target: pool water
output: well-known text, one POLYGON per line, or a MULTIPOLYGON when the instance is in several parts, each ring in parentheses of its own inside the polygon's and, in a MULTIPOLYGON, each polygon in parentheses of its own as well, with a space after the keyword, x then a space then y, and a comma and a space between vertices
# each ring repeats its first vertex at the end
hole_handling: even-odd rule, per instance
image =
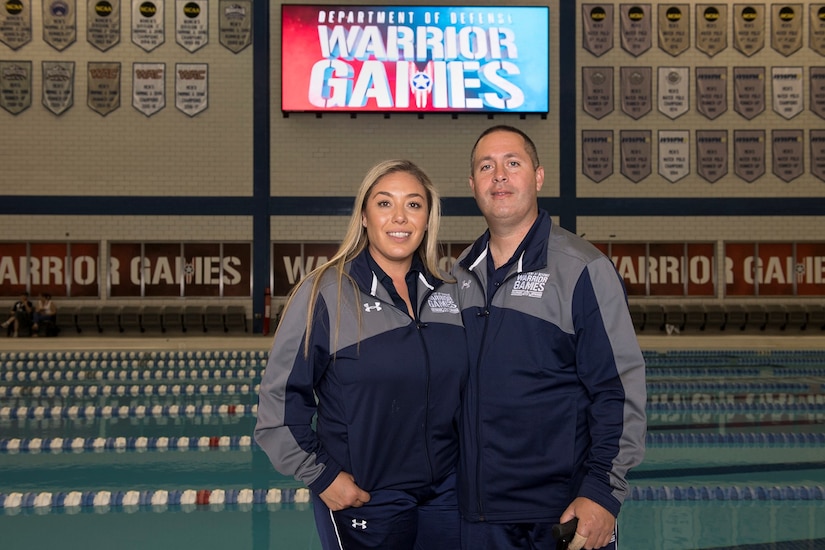
MULTIPOLYGON (((266 351, 235 350, 192 352, 87 350, 70 352, 0 353, 0 544, 1 548, 172 549, 185 548, 320 549, 306 488, 294 480, 278 475, 251 438, 255 420, 257 387, 266 362, 266 351)), ((622 548, 666 550, 740 547, 769 544, 771 549, 825 548, 825 353, 818 352, 739 353, 688 352, 648 353, 648 452, 644 463, 630 474, 632 492, 618 519, 622 548)))

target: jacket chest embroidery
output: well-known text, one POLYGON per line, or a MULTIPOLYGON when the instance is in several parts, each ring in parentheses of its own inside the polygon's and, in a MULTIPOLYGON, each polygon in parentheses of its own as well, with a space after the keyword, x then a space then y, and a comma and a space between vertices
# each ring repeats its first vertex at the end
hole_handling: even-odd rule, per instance
POLYGON ((433 313, 448 313, 457 314, 459 313, 459 309, 452 296, 448 293, 434 292, 428 297, 427 302, 428 306, 433 313))
POLYGON ((537 272, 531 272, 529 273, 523 273, 518 275, 513 283, 511 296, 520 296, 532 298, 542 298, 549 275, 550 274, 537 272))

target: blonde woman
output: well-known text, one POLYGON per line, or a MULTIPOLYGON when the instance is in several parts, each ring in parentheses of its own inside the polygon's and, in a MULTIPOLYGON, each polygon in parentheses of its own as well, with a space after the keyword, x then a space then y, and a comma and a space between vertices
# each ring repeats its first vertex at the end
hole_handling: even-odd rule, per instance
POLYGON ((321 545, 326 549, 458 549, 460 524, 455 491, 455 467, 458 449, 456 426, 468 359, 454 285, 437 267, 437 237, 440 220, 439 195, 427 175, 413 163, 403 160, 390 160, 372 167, 360 186, 346 235, 335 257, 309 274, 293 291, 276 332, 261 386, 255 439, 280 473, 294 476, 310 488, 321 545))

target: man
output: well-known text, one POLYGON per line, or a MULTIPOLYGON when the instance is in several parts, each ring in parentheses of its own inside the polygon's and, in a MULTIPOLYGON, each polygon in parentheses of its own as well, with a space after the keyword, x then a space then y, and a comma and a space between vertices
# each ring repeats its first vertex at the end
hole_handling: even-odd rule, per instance
POLYGON ((18 301, 13 304, 10 310, 10 316, 6 321, 2 323, 2 327, 6 328, 11 325, 13 328, 13 336, 16 337, 22 332, 24 336, 28 336, 31 324, 31 319, 33 308, 32 304, 29 300, 29 293, 24 291, 20 295, 18 301))
POLYGON ((646 425, 644 363, 628 310, 623 284, 610 260, 584 240, 554 224, 546 212, 538 209, 537 198, 545 177, 533 141, 519 129, 499 125, 482 132, 472 151, 469 184, 490 229, 459 257, 454 268, 472 364, 462 407, 459 497, 462 516, 462 547, 475 550, 555 548, 551 532, 553 524, 578 518, 576 546, 586 548, 616 548, 616 517, 628 490, 625 474, 643 459, 646 425))

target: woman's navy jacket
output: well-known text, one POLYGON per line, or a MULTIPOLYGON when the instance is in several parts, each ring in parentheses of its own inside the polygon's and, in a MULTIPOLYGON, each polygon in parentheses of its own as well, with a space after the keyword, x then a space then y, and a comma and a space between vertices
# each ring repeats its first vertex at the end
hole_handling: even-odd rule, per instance
POLYGON ((294 476, 318 494, 327 488, 341 470, 351 473, 358 485, 366 491, 382 488, 406 489, 425 486, 440 480, 455 469, 458 451, 457 428, 461 392, 467 375, 467 351, 455 285, 418 273, 416 319, 398 308, 369 265, 366 250, 345 267, 357 285, 357 300, 351 283, 346 277, 340 290, 333 273, 328 273, 322 282, 313 320, 308 358, 303 351, 311 279, 304 282, 284 312, 274 340, 260 390, 255 439, 280 473, 294 476))

